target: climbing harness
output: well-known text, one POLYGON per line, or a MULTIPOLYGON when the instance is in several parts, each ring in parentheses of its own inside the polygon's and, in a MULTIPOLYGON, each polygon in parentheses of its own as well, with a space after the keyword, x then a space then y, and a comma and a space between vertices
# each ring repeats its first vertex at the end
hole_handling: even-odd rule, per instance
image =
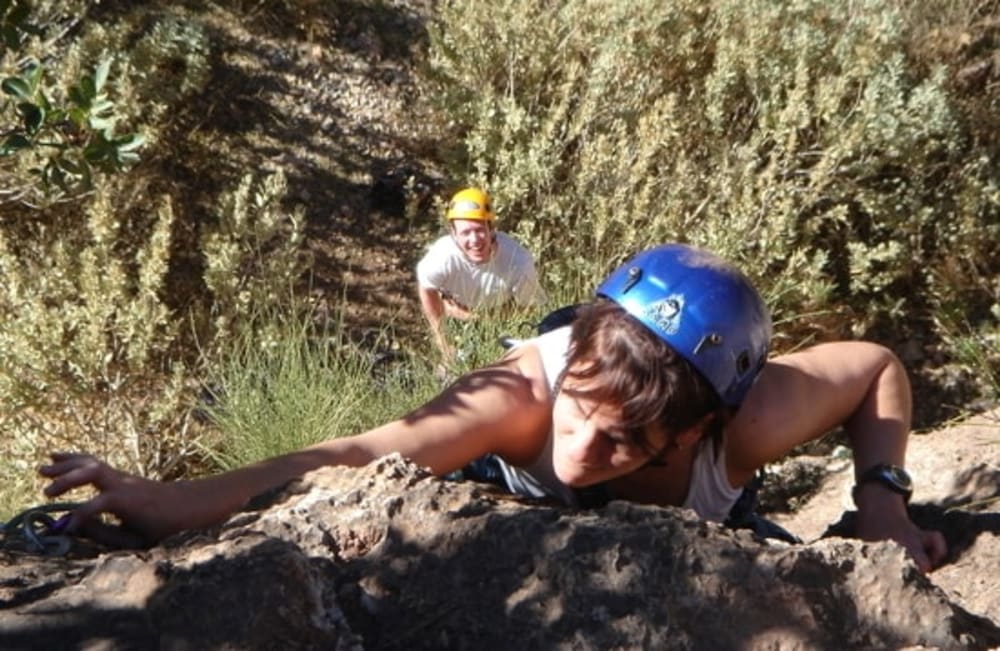
POLYGON ((80 505, 76 503, 52 503, 29 508, 18 514, 5 523, 0 523, 0 549, 7 551, 18 551, 51 556, 62 556, 68 553, 72 545, 72 538, 63 531, 69 520, 69 513, 80 505), (65 513, 56 519, 52 514, 65 513))
MULTIPOLYGON (((528 326, 534 325, 536 334, 540 335, 573 323, 582 304, 578 303, 564 306, 551 311, 536 324, 526 323, 521 325, 528 326)), ((497 341, 505 351, 523 342, 525 340, 507 335, 501 335, 497 341)))
POLYGON ((757 512, 759 493, 767 476, 765 470, 761 468, 752 480, 744 487, 743 491, 732 508, 724 524, 728 527, 734 529, 746 529, 763 538, 775 539, 794 544, 801 544, 802 540, 776 523, 765 518, 757 512))

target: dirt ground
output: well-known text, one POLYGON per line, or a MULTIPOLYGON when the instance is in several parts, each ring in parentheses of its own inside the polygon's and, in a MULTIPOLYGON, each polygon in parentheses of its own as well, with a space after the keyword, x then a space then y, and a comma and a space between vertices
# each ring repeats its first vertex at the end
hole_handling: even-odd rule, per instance
MULTIPOLYGON (((414 287, 414 268, 425 247, 442 228, 435 202, 452 191, 439 167, 441 136, 412 77, 426 49, 426 3, 418 1, 374 3, 269 3, 229 0, 215 3, 172 3, 171 11, 187 12, 206 27, 212 47, 211 73, 203 92, 186 103, 170 121, 153 157, 144 160, 142 171, 149 184, 149 196, 168 191, 187 224, 174 235, 175 254, 181 261, 171 269, 176 307, 199 292, 201 262, 197 255, 197 225, 213 218, 217 199, 247 173, 285 172, 288 186, 287 208, 304 208, 307 221, 307 249, 313 263, 305 280, 320 310, 336 316, 343 310, 347 324, 360 340, 391 325, 398 338, 410 342, 425 336, 414 287)), ((111 2, 97 9, 108 22, 154 9, 111 2)))

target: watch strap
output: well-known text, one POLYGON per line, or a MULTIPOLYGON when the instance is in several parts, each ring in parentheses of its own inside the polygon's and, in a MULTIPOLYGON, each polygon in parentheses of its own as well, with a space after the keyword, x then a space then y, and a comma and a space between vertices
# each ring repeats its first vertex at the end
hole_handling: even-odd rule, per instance
POLYGON ((852 491, 852 499, 857 505, 857 496, 860 489, 864 484, 875 482, 880 484, 892 491, 903 496, 904 502, 908 502, 912 494, 912 483, 908 474, 902 467, 885 463, 879 463, 869 468, 862 473, 852 491))

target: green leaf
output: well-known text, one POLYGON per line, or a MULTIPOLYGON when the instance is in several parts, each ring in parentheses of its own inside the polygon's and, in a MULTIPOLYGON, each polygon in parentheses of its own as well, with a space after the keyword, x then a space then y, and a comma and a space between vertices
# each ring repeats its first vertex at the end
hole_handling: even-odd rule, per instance
POLYGON ((136 150, 144 144, 145 140, 144 136, 137 133, 129 134, 114 141, 119 152, 128 152, 136 150))
POLYGON ((88 118, 86 109, 82 108, 72 108, 66 114, 67 116, 78 128, 83 129, 85 126, 88 118))
POLYGON ((38 103, 41 108, 47 112, 51 114, 53 108, 51 102, 44 91, 45 90, 39 90, 36 94, 38 99, 38 103))
POLYGON ((69 159, 61 158, 63 159, 59 159, 59 166, 74 176, 83 176, 85 172, 85 168, 87 167, 86 163, 81 161, 80 162, 69 159))
POLYGON ((81 161, 80 168, 81 172, 80 177, 80 184, 88 188, 93 186, 91 167, 85 161, 81 161))
POLYGON ((82 153, 86 161, 93 163, 99 163, 107 159, 111 149, 106 140, 100 139, 99 141, 87 146, 82 153))
POLYGON ((10 155, 20 150, 31 147, 32 144, 30 140, 21 134, 13 134, 8 137, 0 147, 0 155, 5 156, 10 155))
POLYGON ((79 107, 86 108, 89 106, 89 100, 79 86, 73 86, 69 88, 68 95, 70 100, 79 107))
POLYGON ((95 71, 94 83, 96 91, 99 92, 105 85, 109 74, 111 62, 111 58, 106 58, 99 63, 95 71))
POLYGON ((26 131, 30 134, 36 134, 44 122, 45 114, 41 108, 34 104, 25 102, 18 105, 18 109, 22 116, 22 123, 26 131))
POLYGON ((0 86, 5 94, 24 100, 31 100, 31 89, 28 83, 23 79, 19 77, 9 77, 0 82, 0 86))
POLYGON ((25 77, 29 83, 33 94, 40 87, 44 70, 43 66, 37 63, 32 63, 26 71, 25 77))
POLYGON ((93 76, 85 75, 80 79, 79 86, 81 92, 86 99, 86 103, 89 104, 97 96, 97 92, 93 76))
POLYGON ((126 167, 132 165, 136 163, 140 160, 140 156, 138 154, 131 152, 122 152, 118 154, 117 159, 119 163, 119 167, 126 167))
POLYGON ((91 112, 94 114, 107 114, 112 112, 114 108, 114 103, 105 99, 97 99, 97 101, 93 102, 91 106, 91 112))
POLYGON ((119 169, 132 165, 140 160, 137 150, 144 142, 144 137, 140 134, 130 134, 126 136, 113 141, 115 150, 114 156, 119 169))
POLYGON ((88 119, 88 124, 90 128, 96 131, 104 132, 113 128, 115 121, 116 120, 92 115, 88 119))

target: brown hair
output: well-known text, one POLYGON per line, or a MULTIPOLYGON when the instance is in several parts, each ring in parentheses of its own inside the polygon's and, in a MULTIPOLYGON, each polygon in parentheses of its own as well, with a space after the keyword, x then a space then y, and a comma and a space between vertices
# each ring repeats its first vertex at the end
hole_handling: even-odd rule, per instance
MULTIPOLYGON (((595 379, 583 388, 564 389, 568 395, 598 402, 619 405, 625 420, 623 428, 633 440, 646 444, 646 429, 653 424, 659 424, 670 437, 699 423, 706 415, 714 414, 706 429, 707 438, 720 443, 726 410, 717 392, 699 372, 670 346, 615 303, 599 297, 591 303, 581 306, 573 323, 571 338, 572 343, 568 356, 565 377, 585 381, 595 379)), ((655 455, 662 450, 649 450, 655 455)))

